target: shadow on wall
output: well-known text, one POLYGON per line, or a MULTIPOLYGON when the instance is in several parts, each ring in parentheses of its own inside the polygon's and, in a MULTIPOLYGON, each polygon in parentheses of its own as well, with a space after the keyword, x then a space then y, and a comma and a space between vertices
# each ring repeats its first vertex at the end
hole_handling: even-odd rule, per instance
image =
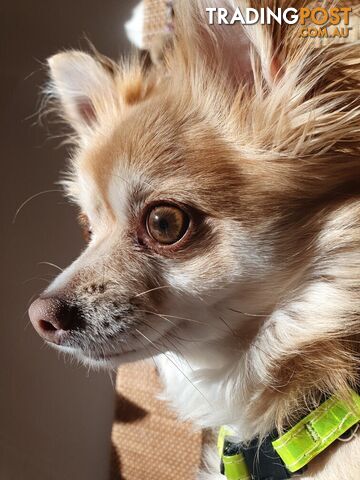
POLYGON ((46 57, 64 48, 79 48, 84 33, 101 52, 116 58, 126 45, 123 24, 135 2, 120 0, 76 0, 35 1, 16 0, 1 3, 0 55, 2 60, 0 68, 1 196, 1 258, 0 355, 1 366, 0 381, 0 480, 108 480, 110 447, 110 434, 113 414, 113 389, 107 373, 90 373, 43 347, 42 342, 28 325, 26 310, 32 296, 42 290, 57 273, 57 267, 40 263, 47 262, 64 267, 77 255, 82 247, 73 209, 65 203, 56 183, 59 171, 64 169, 65 148, 59 146, 61 132, 53 125, 42 127, 38 125, 35 113, 39 105, 39 91, 45 80, 43 64, 46 57), (14 213, 26 198, 47 190, 52 190, 34 198, 21 209, 13 225, 14 213))

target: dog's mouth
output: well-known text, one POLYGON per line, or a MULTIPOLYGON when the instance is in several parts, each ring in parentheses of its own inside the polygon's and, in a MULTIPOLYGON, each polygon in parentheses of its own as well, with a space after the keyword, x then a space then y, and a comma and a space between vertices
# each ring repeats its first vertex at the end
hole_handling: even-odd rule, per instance
POLYGON ((144 328, 134 328, 135 332, 128 332, 125 339, 124 337, 106 341, 101 341, 97 342, 96 339, 88 339, 86 333, 82 333, 79 341, 70 333, 61 343, 45 342, 62 353, 69 354, 84 363, 90 364, 94 366, 117 366, 121 364, 153 357, 170 350, 170 345, 166 340, 172 333, 180 328, 181 324, 171 324, 160 331, 150 332, 144 328))

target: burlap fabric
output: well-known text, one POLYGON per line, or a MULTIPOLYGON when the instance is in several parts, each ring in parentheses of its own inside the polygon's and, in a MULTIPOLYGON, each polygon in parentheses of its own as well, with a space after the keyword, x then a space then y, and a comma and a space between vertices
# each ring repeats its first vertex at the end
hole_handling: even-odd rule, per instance
POLYGON ((112 435, 113 452, 112 471, 112 480, 195 480, 200 463, 202 444, 202 433, 194 431, 191 425, 177 421, 175 416, 167 407, 165 403, 157 398, 161 390, 159 379, 155 367, 146 361, 128 365, 119 369, 116 385, 117 396, 117 406, 112 435))

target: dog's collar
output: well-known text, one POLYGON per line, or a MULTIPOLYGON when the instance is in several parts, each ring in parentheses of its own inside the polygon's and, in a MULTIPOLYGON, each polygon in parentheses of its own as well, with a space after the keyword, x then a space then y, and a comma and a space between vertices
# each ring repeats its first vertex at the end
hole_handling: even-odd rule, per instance
POLYGON ((260 442, 258 437, 247 443, 240 443, 236 441, 235 431, 228 427, 221 427, 218 438, 218 450, 221 457, 221 473, 229 480, 284 480, 302 474, 309 463, 313 459, 337 440, 344 440, 352 438, 359 425, 360 419, 360 396, 352 390, 352 401, 347 402, 334 396, 324 402, 284 434, 280 436, 275 433, 270 434, 260 442))

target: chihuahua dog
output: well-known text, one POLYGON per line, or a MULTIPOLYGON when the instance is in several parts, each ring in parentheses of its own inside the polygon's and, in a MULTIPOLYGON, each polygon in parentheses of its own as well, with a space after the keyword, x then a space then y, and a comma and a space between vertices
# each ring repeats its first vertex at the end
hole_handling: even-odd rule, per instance
MULTIPOLYGON (((158 65, 146 66, 136 57, 118 64, 98 54, 68 51, 49 58, 51 82, 49 92, 64 120, 73 128, 73 147, 64 186, 66 195, 79 206, 80 222, 87 239, 87 247, 73 264, 60 274, 30 308, 31 322, 45 341, 91 365, 113 367, 156 355, 164 385, 164 395, 182 417, 205 429, 229 424, 243 443, 291 427, 331 394, 346 396, 359 385, 360 297, 360 51, 358 42, 320 44, 300 37, 295 25, 228 25, 215 21, 210 26, 205 7, 281 7, 284 2, 180 0, 174 3, 175 35, 158 65)), ((360 479, 360 439, 356 436, 348 443, 337 442, 311 463, 301 478, 321 480, 360 479)), ((219 472, 219 457, 213 452, 200 479, 225 479, 219 472)))

